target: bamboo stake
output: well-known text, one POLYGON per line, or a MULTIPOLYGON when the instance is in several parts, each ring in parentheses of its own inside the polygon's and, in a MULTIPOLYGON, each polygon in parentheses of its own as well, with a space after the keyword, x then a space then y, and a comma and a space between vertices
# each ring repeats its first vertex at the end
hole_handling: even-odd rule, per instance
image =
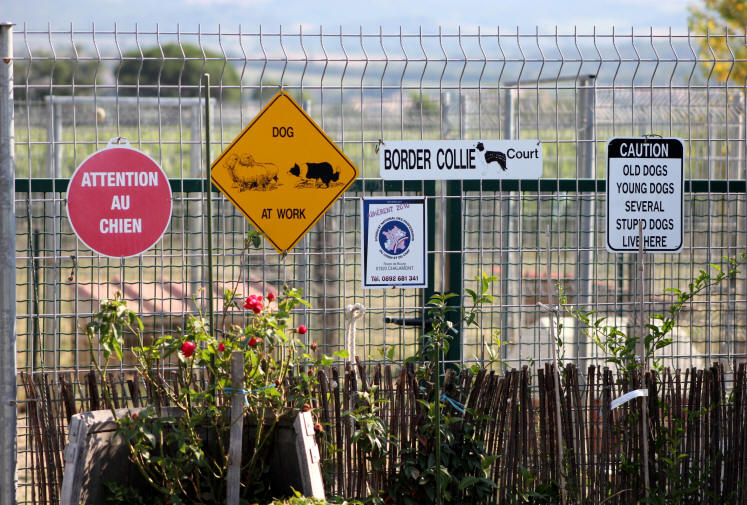
MULTIPOLYGON (((639 332, 638 349, 642 367, 641 374, 642 387, 646 388, 646 374, 648 366, 648 360, 645 351, 645 329, 646 327, 644 314, 646 293, 645 285, 645 252, 643 246, 643 231, 642 222, 639 220, 639 234, 638 269, 640 285, 639 286, 639 312, 638 316, 639 328, 639 332)), ((641 397, 642 413, 641 418, 642 440, 642 453, 644 488, 644 497, 648 497, 648 491, 650 487, 649 476, 648 443, 648 412, 647 397, 641 397)))
POLYGON ((231 419, 227 476, 227 492, 226 505, 238 505, 240 500, 240 476, 242 448, 243 417, 245 396, 242 389, 244 378, 244 353, 239 351, 233 351, 231 355, 231 386, 232 390, 230 420, 231 419))
POLYGON ((549 224, 546 228, 546 235, 548 238, 546 246, 547 254, 547 278, 548 300, 548 309, 550 317, 550 326, 552 357, 554 368, 554 387, 556 418, 557 425, 556 427, 558 458, 558 475, 560 483, 561 499, 562 505, 566 505, 566 496, 565 477, 562 470, 563 452, 563 444, 561 428, 560 381, 559 373, 560 373, 557 355, 555 329, 557 309, 553 307, 552 298, 551 267, 551 251, 550 244, 551 238, 549 224))

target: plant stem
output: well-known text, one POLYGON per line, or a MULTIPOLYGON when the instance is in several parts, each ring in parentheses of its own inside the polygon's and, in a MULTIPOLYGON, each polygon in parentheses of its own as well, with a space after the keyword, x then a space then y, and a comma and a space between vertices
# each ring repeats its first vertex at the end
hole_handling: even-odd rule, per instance
POLYGON ((566 505, 566 500, 565 477, 562 470, 563 455, 562 422, 560 396, 561 385, 560 380, 560 370, 556 347, 557 343, 555 333, 556 324, 559 322, 559 313, 553 309, 551 274, 551 268, 550 229, 547 225, 546 236, 548 237, 547 246, 547 278, 548 300, 550 323, 551 347, 553 355, 554 381, 555 411, 557 422, 556 435, 557 435, 558 465, 558 472, 560 484, 561 501, 562 505, 566 505))
POLYGON ((436 486, 436 505, 442 505, 441 486, 441 435, 440 398, 440 352, 439 340, 434 338, 433 353, 433 361, 435 365, 434 370, 434 398, 435 420, 435 452, 436 472, 435 476, 436 486))

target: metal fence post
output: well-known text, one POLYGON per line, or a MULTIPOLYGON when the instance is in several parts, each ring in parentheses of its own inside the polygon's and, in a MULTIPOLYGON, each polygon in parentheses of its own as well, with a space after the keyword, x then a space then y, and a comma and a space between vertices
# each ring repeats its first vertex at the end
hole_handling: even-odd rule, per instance
POLYGON ((16 314, 15 231, 15 191, 13 83, 13 64, 12 23, 0 23, 0 55, 3 59, 0 63, 0 242, 2 249, 0 264, 0 505, 14 505, 16 484, 16 424, 17 420, 16 397, 16 314))
MULTIPOLYGON (((737 178, 741 177, 747 182, 747 81, 741 92, 739 103, 737 146, 737 178)), ((742 216, 742 240, 738 235, 736 239, 737 254, 741 253, 747 245, 747 187, 745 193, 738 199, 737 208, 737 216, 742 216)), ((738 323, 740 311, 736 302, 739 298, 739 288, 735 285, 735 303, 733 315, 733 333, 735 337, 740 334, 739 328, 745 328, 747 324, 744 320, 738 323)), ((732 338, 734 355, 743 355, 747 350, 747 341, 743 338, 732 338)), ((744 313, 747 314, 747 274, 743 274, 742 281, 742 295, 744 302, 744 313)))
MULTIPOLYGON (((501 317, 501 341, 516 343, 516 356, 520 355, 521 336, 520 319, 521 261, 519 257, 519 236, 521 228, 521 211, 522 203, 519 191, 507 191, 501 187, 500 202, 501 228, 501 259, 500 280, 503 311, 501 317)), ((503 139, 510 140, 516 138, 516 117, 518 113, 515 89, 509 88, 504 91, 503 102, 503 139)), ((509 357, 509 346, 505 345, 503 349, 502 359, 507 361, 509 357)))
MULTIPOLYGON (((577 195, 579 202, 579 214, 577 234, 577 241, 578 251, 577 256, 576 279, 577 307, 587 310, 591 310, 593 287, 593 271, 595 248, 596 193, 592 193, 586 196, 579 191, 577 195)), ((595 178, 594 164, 594 123, 595 101, 594 76, 588 76, 579 80, 580 88, 580 96, 577 103, 577 119, 580 123, 577 133, 577 179, 590 179, 595 178)), ((579 360, 581 356, 588 357, 589 352, 584 337, 583 329, 578 322, 575 327, 574 338, 574 359, 577 365, 581 366, 579 360)))
MULTIPOLYGON (((743 179, 747 182, 747 81, 745 84, 741 99, 742 105, 740 117, 740 131, 739 139, 740 151, 739 156, 742 166, 742 173, 743 179)), ((747 188, 746 188, 741 209, 744 222, 744 226, 743 230, 745 235, 743 246, 747 246, 747 211, 747 188)), ((747 273, 743 277, 743 289, 742 293, 745 300, 745 314, 747 314, 747 273)), ((747 349, 747 342, 743 342, 740 350, 743 354, 747 349)), ((745 323, 741 324, 744 328, 745 323)))
MULTIPOLYGON (((199 252, 203 250, 203 238, 201 217, 203 213, 203 203, 200 195, 192 201, 188 198, 183 198, 184 212, 187 221, 186 225, 189 235, 188 259, 189 277, 189 297, 194 299, 195 303, 199 304, 199 300, 206 294, 200 295, 200 290, 203 286, 203 279, 207 278, 206 273, 201 270, 201 260, 198 256, 199 252)), ((190 126, 190 174, 192 178, 199 179, 202 173, 202 128, 200 102, 193 102, 190 109, 192 114, 190 126)))
MULTIPOLYGON (((59 330, 60 297, 61 293, 60 278, 60 257, 61 241, 59 225, 60 221, 60 211, 59 204, 55 198, 57 194, 53 192, 51 200, 45 204, 43 226, 44 236, 42 268, 43 272, 42 283, 42 314, 48 317, 42 317, 42 340, 38 343, 42 346, 41 361, 42 368, 58 369, 57 338, 59 330)), ((58 101, 54 95, 50 95, 45 98, 49 105, 48 109, 49 116, 47 139, 49 143, 47 177, 54 179, 62 178, 63 171, 62 154, 63 104, 58 101)))

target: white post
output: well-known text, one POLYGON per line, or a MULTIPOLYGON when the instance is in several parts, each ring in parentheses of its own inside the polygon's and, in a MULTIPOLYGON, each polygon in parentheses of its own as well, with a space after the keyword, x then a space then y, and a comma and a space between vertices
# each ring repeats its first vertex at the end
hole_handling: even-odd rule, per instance
POLYGON ((12 23, 0 23, 0 115, 0 242, 2 249, 0 256, 0 505, 16 505, 16 427, 17 419, 16 396, 16 331, 15 198, 13 69, 12 23))

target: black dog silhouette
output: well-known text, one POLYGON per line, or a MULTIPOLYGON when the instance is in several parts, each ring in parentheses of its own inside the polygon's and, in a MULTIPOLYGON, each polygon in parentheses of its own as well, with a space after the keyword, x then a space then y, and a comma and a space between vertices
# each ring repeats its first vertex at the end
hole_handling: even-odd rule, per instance
MULTIPOLYGON (((315 179, 317 184, 321 181, 328 187, 331 182, 339 180, 339 172, 333 172, 333 169, 330 163, 326 162, 314 163, 307 162, 307 171, 304 178, 308 181, 315 179)), ((297 177, 301 177, 301 170, 298 164, 294 164, 289 173, 297 177)))
MULTIPOLYGON (((503 171, 507 170, 506 161, 506 157, 504 153, 499 151, 485 151, 484 156, 486 163, 497 162, 503 171)), ((482 142, 477 144, 477 149, 482 152, 485 150, 484 146, 482 142)))

